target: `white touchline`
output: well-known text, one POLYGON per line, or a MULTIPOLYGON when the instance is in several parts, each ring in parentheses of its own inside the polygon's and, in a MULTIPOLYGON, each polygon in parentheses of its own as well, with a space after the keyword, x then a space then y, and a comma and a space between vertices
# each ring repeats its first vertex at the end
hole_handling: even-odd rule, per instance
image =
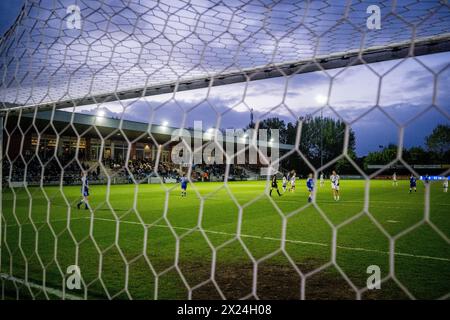
MULTIPOLYGON (((394 252, 394 255, 422 259, 427 259, 443 261, 450 261, 449 258, 436 257, 421 255, 417 255, 409 253, 398 252, 394 252)), ((372 249, 354 247, 338 246, 337 244, 336 248, 340 249, 349 250, 370 252, 384 254, 391 254, 387 251, 384 251, 372 249)), ((329 247, 330 245, 326 243, 306 241, 285 239, 285 241, 291 243, 308 244, 316 246, 329 247)), ((281 241, 281 238, 276 238, 252 235, 248 234, 241 234, 240 236, 244 238, 258 239, 274 241, 281 241)), ((236 234, 227 232, 210 230, 202 229, 205 233, 218 234, 228 236, 236 236, 236 234)), ((151 226, 159 228, 170 228, 169 226, 161 224, 150 224, 146 223, 145 226, 151 226)), ((118 222, 113 219, 101 218, 95 217, 94 220, 113 222, 118 222)), ((128 221, 121 220, 120 223, 125 223, 129 224, 142 225, 140 222, 128 221)), ((77 218, 73 218, 70 220, 90 220, 92 217, 78 217, 77 218)), ((192 230, 192 228, 178 227, 171 226, 173 229, 184 230, 192 230)), ((60 219, 56 220, 51 220, 50 223, 55 222, 66 222, 68 219, 60 219)), ((32 222, 35 224, 43 224, 48 222, 46 221, 41 221, 37 222, 32 222)), ((8 227, 18 227, 17 223, 12 225, 8 225, 8 227)), ((31 223, 24 223, 20 226, 30 225, 31 223)), ((200 231, 200 229, 196 229, 195 231, 200 231)))
MULTIPOLYGON (((408 253, 394 252, 395 255, 402 256, 412 257, 422 259, 427 259, 443 261, 450 261, 450 258, 435 257, 431 256, 410 254, 408 253)), ((383 251, 379 250, 355 247, 339 246, 337 244, 336 248, 347 250, 361 251, 377 253, 384 254, 390 254, 390 252, 383 251)), ((329 247, 330 245, 325 243, 313 242, 285 239, 285 241, 290 243, 309 244, 318 246, 322 246, 329 247)), ((283 239, 268 237, 252 235, 242 234, 239 236, 246 238, 252 238, 275 241, 280 241, 283 239)), ((202 229, 206 233, 226 235, 233 236, 237 236, 236 234, 218 231, 202 229)), ((167 228, 171 228, 167 225, 153 224, 143 224, 146 226, 158 227, 167 228)), ((96 220, 112 222, 118 222, 113 219, 101 218, 95 217, 94 219, 96 220)), ((129 221, 120 221, 120 223, 125 223, 139 225, 143 225, 139 222, 129 221)), ((171 226, 173 229, 186 230, 192 230, 192 228, 178 227, 171 226)), ((85 219, 92 219, 89 217, 85 217, 85 219)), ((194 231, 201 231, 198 228, 194 231)))
MULTIPOLYGON (((421 255, 417 255, 406 253, 398 252, 394 252, 394 255, 412 257, 422 259, 427 259, 443 261, 450 261, 450 258, 437 257, 431 256, 421 255)), ((390 252, 383 251, 379 250, 362 248, 358 247, 353 247, 341 246, 337 245, 336 248, 340 249, 349 250, 370 252, 384 254, 390 254, 390 252)), ((330 245, 326 243, 312 242, 306 241, 285 239, 285 242, 291 243, 306 244, 314 245, 319 246, 329 247, 330 245)), ((239 236, 246 238, 250 238, 274 241, 281 241, 281 238, 277 238, 253 235, 246 234, 242 234, 239 236)), ((237 236, 236 234, 219 231, 210 230, 202 229, 205 233, 216 234, 231 236, 237 236)), ((163 228, 171 228, 167 225, 155 224, 143 224, 146 226, 158 227, 163 228)), ((104 221, 111 222, 118 222, 113 219, 102 218, 98 217, 94 217, 94 220, 104 221)), ((138 225, 142 225, 141 223, 132 221, 123 221, 123 220, 119 223, 133 224, 138 225)), ((91 217, 78 217, 77 218, 73 218, 70 220, 91 220, 91 217)), ((189 228, 172 226, 173 229, 184 230, 192 230, 192 228, 189 228)), ((64 222, 68 219, 59 219, 57 220, 51 220, 50 223, 55 222, 64 222)), ((34 224, 43 224, 48 223, 45 221, 38 222, 34 222, 34 224)), ((15 224, 13 225, 7 225, 7 227, 16 227, 19 225, 15 224)), ((20 226, 29 225, 32 223, 25 223, 20 226)), ((394 222, 394 220, 389 220, 386 222, 394 222)), ((200 231, 200 229, 196 229, 195 231, 200 231)))
MULTIPOLYGON (((72 300, 82 300, 83 298, 72 294, 64 293, 63 291, 47 287, 28 281, 14 277, 0 272, 0 279, 3 279, 7 281, 12 281, 22 285, 25 285, 48 293, 62 299, 62 298, 72 300)), ((407 254, 409 253, 394 252, 394 255, 410 257, 421 259, 427 259, 443 261, 450 261, 450 258, 445 258, 421 255, 407 254)), ((347 250, 370 252, 382 254, 390 254, 390 252, 356 247, 336 246, 336 248, 347 250)), ((309 244, 319 246, 328 247, 331 245, 324 243, 285 239, 285 241, 291 243, 309 244)), ((260 239, 272 241, 281 241, 281 239, 279 238, 242 234, 239 236, 246 238, 260 239)), ((224 232, 203 229, 204 232, 214 234, 219 234, 223 235, 236 236, 236 234, 224 232)), ((143 224, 146 226, 150 226, 164 228, 170 228, 170 226, 158 224, 143 224)), ((117 222, 116 220, 104 218, 94 217, 94 220, 113 222, 117 222)), ((91 217, 78 217, 77 218, 73 218, 70 220, 91 220, 91 217)), ((119 221, 122 223, 141 225, 141 223, 132 221, 119 221)), ((172 226, 173 229, 186 230, 192 230, 192 228, 178 227, 172 226)), ((61 219, 57 220, 51 220, 50 223, 55 222, 64 222, 68 219, 61 219)), ((32 222, 35 224, 44 224, 48 221, 32 222)), ((32 223, 26 223, 21 225, 27 225, 32 223)), ((201 231, 198 228, 194 231, 201 231)), ((18 226, 17 225, 8 225, 11 226, 18 226)))
POLYGON ((28 281, 21 279, 2 273, 0 273, 0 278, 5 280, 8 281, 12 281, 18 283, 18 284, 28 286, 28 287, 38 289, 42 291, 46 291, 47 293, 58 297, 58 298, 72 300, 82 300, 82 298, 71 294, 65 293, 63 291, 51 288, 44 286, 28 281))

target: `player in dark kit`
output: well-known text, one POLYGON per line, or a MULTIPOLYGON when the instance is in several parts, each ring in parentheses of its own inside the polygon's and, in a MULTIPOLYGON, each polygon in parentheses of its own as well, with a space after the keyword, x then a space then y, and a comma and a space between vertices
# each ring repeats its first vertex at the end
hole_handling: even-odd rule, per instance
POLYGON ((276 189, 277 192, 279 196, 283 195, 279 192, 278 185, 276 175, 273 175, 271 182, 270 197, 272 194, 272 190, 275 189, 276 189))

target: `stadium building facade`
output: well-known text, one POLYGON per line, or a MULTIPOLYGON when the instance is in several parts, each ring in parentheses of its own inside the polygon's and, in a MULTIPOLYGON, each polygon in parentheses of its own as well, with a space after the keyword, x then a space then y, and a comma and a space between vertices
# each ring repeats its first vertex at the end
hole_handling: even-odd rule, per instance
MULTIPOLYGON (((180 165, 172 162, 172 154, 176 145, 180 143, 180 139, 173 139, 174 130, 179 132, 175 135, 189 134, 194 137, 193 129, 187 129, 181 132, 177 128, 161 125, 151 125, 141 122, 116 119, 87 114, 58 111, 46 111, 33 114, 12 114, 6 117, 4 132, 3 150, 15 172, 18 166, 24 171, 25 164, 38 156, 43 166, 36 165, 36 172, 46 166, 46 162, 58 159, 60 165, 55 165, 54 176, 53 180, 58 180, 58 167, 63 168, 69 163, 75 163, 74 158, 87 168, 96 169, 101 161, 112 172, 103 172, 103 176, 110 175, 121 169, 126 176, 125 166, 127 158, 131 162, 157 163, 165 165, 167 170, 176 169, 179 173, 180 165)), ((265 146, 270 157, 273 146, 277 147, 280 156, 292 149, 292 145, 274 143, 265 141, 258 141, 258 147, 265 146)), ((249 161, 255 174, 259 171, 260 167, 267 166, 259 155, 256 159, 256 164, 251 158, 247 149, 245 161, 249 161)), ((17 175, 6 173, 4 178, 11 176, 11 180, 31 180, 24 177, 25 173, 17 175)), ((237 144, 243 144, 242 139, 235 136, 233 143, 234 151, 238 148, 237 144)), ((211 140, 203 137, 202 148, 206 147, 211 140)), ((230 143, 228 135, 223 142, 230 143)), ((238 164, 236 156, 233 164, 238 164)), ((4 167, 8 168, 8 162, 4 167)), ((203 159, 207 161, 212 159, 203 159)))

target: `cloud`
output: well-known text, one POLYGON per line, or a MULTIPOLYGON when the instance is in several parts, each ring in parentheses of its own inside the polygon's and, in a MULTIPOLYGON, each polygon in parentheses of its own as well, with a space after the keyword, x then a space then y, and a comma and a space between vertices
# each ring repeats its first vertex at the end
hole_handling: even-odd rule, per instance
MULTIPOLYGON (((179 126, 184 122, 184 127, 192 127, 195 120, 201 120, 208 126, 219 126, 223 128, 243 128, 250 122, 250 109, 253 109, 255 119, 262 117, 279 117, 287 121, 295 121, 289 110, 297 117, 316 112, 324 104, 317 100, 318 96, 327 96, 331 84, 330 105, 345 120, 349 122, 353 121, 375 106, 378 93, 378 82, 373 82, 375 75, 365 66, 355 66, 342 71, 343 69, 333 71, 333 82, 323 71, 297 75, 287 78, 283 77, 186 91, 119 102, 107 103, 100 106, 110 110, 115 117, 120 117, 123 110, 123 117, 128 120, 160 123, 167 120, 174 126, 179 126), (279 105, 282 101, 289 109, 279 105)), ((428 100, 433 89, 434 82, 426 81, 427 76, 421 73, 422 67, 416 63, 404 63, 396 67, 396 77, 384 79, 380 99, 380 106, 396 121, 402 124, 407 122, 431 104, 428 100)), ((389 131, 377 131, 378 125, 381 129, 385 117, 372 117, 371 113, 354 124, 358 128, 366 128, 378 137, 387 136, 386 140, 393 141, 397 135, 389 131)), ((449 111, 448 99, 450 95, 441 85, 438 89, 439 105, 449 111)), ((442 67, 442 60, 449 57, 449 53, 435 57, 441 62, 433 65, 442 67)), ((379 144, 368 144, 369 147, 358 146, 362 153, 379 144)), ((444 81, 450 77, 450 72, 442 74, 440 81, 444 81)), ((78 110, 96 109, 96 106, 86 106, 78 110)), ((437 118, 431 118, 431 126, 435 125, 437 118)), ((373 66, 378 69, 384 63, 378 63, 373 66)), ((371 141, 368 135, 362 140, 371 141)), ((431 55, 427 60, 433 62, 431 55)), ((389 62, 390 67, 396 64, 389 62)))

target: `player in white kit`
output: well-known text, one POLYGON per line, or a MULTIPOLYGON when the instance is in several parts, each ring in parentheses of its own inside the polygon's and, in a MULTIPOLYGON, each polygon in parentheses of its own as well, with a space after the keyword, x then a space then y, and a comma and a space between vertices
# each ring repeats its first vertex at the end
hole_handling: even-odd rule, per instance
POLYGON ((81 200, 77 203, 77 207, 79 210, 81 206, 84 202, 85 207, 85 211, 89 209, 89 193, 90 189, 89 188, 89 184, 86 172, 84 172, 82 173, 81 182, 82 186, 81 187, 81 200))
POLYGON ((295 171, 292 171, 290 178, 290 187, 289 191, 292 192, 296 191, 295 190, 296 175, 295 171))
POLYGON ((394 186, 398 186, 397 175, 395 171, 392 176, 392 185, 394 186))
POLYGON ((285 191, 286 193, 287 184, 287 180, 286 176, 283 176, 282 183, 283 194, 285 191))
POLYGON ((333 170, 331 177, 330 175, 331 184, 333 195, 335 201, 339 201, 340 200, 339 189, 339 182, 340 178, 338 174, 333 170))

